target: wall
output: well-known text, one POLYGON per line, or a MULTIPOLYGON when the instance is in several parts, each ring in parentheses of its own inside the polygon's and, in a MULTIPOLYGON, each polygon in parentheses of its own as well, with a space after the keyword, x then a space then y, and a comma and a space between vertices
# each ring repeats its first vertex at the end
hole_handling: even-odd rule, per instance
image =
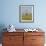
POLYGON ((39 27, 42 28, 46 33, 46 7, 45 3, 46 5, 46 0, 0 0, 0 28, 1 26, 0 30, 0 32, 3 26, 3 28, 9 26, 7 25, 12 24, 17 28, 30 28, 28 27, 33 28, 39 27), (19 20, 19 5, 34 5, 34 23, 20 23, 19 20))
POLYGON ((10 24, 12 24, 17 28, 25 28, 34 27, 38 27, 40 25, 42 27, 46 28, 46 21, 45 23, 46 17, 46 7, 45 3, 46 5, 46 1, 41 0, 43 1, 39 0, 2 0, 0 1, 1 3, 1 8, 0 21, 0 26, 2 24, 6 26, 10 24), (34 5, 34 23, 20 23, 19 20, 19 5, 34 5))

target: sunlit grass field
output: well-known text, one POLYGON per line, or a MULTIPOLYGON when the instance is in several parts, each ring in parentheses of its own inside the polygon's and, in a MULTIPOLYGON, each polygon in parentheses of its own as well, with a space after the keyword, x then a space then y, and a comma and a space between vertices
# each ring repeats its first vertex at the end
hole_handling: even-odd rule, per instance
POLYGON ((32 13, 26 13, 22 15, 22 20, 32 20, 32 13))

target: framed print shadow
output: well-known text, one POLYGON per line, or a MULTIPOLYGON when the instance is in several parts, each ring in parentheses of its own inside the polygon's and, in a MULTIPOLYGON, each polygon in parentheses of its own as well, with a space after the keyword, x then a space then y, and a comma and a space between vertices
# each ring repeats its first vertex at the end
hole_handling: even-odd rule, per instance
POLYGON ((34 5, 20 5, 19 8, 19 22, 25 23, 29 23, 34 22, 34 5))

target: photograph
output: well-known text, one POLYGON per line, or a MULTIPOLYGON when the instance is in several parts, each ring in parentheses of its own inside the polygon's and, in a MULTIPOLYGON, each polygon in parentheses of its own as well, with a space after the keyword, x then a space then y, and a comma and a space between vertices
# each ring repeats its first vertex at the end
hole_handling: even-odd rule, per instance
POLYGON ((19 21, 23 23, 27 23, 34 22, 34 5, 20 5, 19 8, 19 21))

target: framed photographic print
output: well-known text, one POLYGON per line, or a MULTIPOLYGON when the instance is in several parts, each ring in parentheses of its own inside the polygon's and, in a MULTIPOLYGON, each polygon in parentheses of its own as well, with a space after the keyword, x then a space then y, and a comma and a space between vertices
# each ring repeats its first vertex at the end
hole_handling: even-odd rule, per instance
POLYGON ((34 22, 34 5, 20 5, 19 8, 19 21, 23 23, 29 23, 34 22))

